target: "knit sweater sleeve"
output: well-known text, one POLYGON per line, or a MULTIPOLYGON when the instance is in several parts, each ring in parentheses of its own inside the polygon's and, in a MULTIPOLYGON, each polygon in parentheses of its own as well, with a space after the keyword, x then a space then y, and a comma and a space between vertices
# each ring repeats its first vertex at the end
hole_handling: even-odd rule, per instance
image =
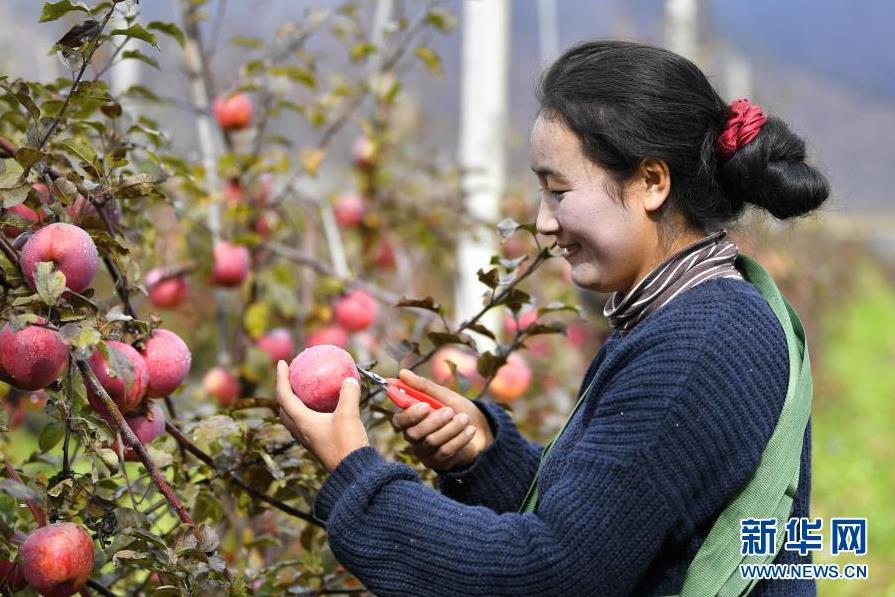
MULTIPOLYGON (((455 470, 439 474, 438 485, 443 494, 464 504, 485 506, 499 513, 517 511, 525 496, 536 473, 543 449, 542 445, 527 441, 521 435, 508 413, 496 404, 475 400, 476 405, 486 416, 495 440, 471 465, 455 470)), ((605 345, 592 361, 581 385, 580 393, 590 380, 605 351, 605 345)))
POLYGON ((536 473, 543 446, 525 440, 507 413, 495 404, 476 402, 477 407, 486 415, 494 437, 494 442, 480 454, 473 464, 461 469, 440 474, 438 480, 439 487, 443 494, 461 503, 488 507, 496 512, 511 512, 518 509, 536 473))
MULTIPOLYGON (((411 467, 385 461, 371 446, 354 451, 331 473, 314 502, 314 516, 326 522, 330 545, 337 559, 377 595, 626 595, 634 589, 664 542, 669 538, 691 504, 678 503, 684 497, 699 501, 703 484, 720 478, 726 488, 739 448, 733 441, 766 442, 767 437, 731 436, 691 437, 727 423, 713 419, 713 410, 702 408, 702 426, 682 426, 680 402, 712 403, 721 400, 708 380, 723 374, 705 355, 722 351, 715 337, 730 341, 730 328, 702 315, 701 333, 679 334, 661 332, 626 355, 618 373, 599 389, 599 408, 564 447, 558 443, 544 467, 560 456, 563 464, 543 488, 536 513, 499 513, 487 507, 462 504, 423 485, 411 467), (659 454, 669 451, 686 456, 686 469, 666 469, 656 464, 659 454), (624 405, 623 419, 619 417, 618 406, 624 405)), ((747 380, 724 387, 734 393, 722 399, 741 405, 755 401, 754 387, 747 380)), ((748 347, 747 338, 735 337, 731 340, 748 347)), ((757 356, 744 348, 746 359, 757 356)))

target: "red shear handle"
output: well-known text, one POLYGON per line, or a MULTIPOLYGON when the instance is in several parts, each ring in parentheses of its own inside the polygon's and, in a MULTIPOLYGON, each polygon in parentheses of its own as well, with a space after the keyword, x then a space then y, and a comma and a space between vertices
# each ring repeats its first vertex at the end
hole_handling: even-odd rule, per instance
POLYGON ((424 402, 430 405, 434 411, 444 407, 442 403, 425 393, 415 389, 409 386, 401 380, 394 378, 387 378, 386 396, 400 408, 406 409, 418 402, 424 402))

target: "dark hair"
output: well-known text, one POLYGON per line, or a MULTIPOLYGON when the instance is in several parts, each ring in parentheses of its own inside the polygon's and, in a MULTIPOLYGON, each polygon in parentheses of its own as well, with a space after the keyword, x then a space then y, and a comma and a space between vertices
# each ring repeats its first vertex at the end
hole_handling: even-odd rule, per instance
POLYGON ((557 59, 542 77, 537 93, 541 113, 548 118, 558 118, 579 137, 586 157, 609 171, 623 201, 622 184, 633 176, 644 158, 660 159, 667 163, 671 174, 671 190, 661 212, 663 225, 669 209, 683 214, 689 226, 706 232, 729 225, 741 215, 747 202, 761 207, 781 220, 803 215, 819 207, 829 195, 829 186, 823 174, 805 162, 805 143, 780 119, 770 115, 754 140, 737 150, 729 160, 722 161, 714 147, 730 110, 698 67, 686 58, 664 49, 631 42, 613 41, 593 41, 574 46, 557 59))

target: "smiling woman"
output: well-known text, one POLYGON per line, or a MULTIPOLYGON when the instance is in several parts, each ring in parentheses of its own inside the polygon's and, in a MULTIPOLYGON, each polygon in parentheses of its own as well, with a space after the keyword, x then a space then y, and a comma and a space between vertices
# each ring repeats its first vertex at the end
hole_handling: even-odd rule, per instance
MULTIPOLYGON (((348 407, 326 419, 293 409, 286 423, 314 454, 327 455, 332 472, 315 500, 314 514, 326 523, 334 555, 377 595, 815 595, 814 581, 756 581, 740 576, 739 562, 805 563, 811 558, 782 548, 782 536, 772 539, 766 553, 741 553, 739 518, 778 519, 809 516, 811 367, 802 324, 764 269, 723 237, 749 202, 782 219, 806 214, 824 203, 829 191, 825 178, 805 162, 805 144, 781 121, 742 99, 726 105, 694 64, 671 52, 635 43, 596 41, 569 49, 545 74, 539 90, 541 110, 531 132, 531 162, 543 193, 536 226, 542 234, 554 236, 572 265, 572 282, 583 288, 612 293, 604 312, 615 331, 596 355, 583 379, 577 404, 559 435, 546 448, 524 440, 506 412, 489 402, 470 401, 433 382, 402 370, 401 380, 446 405, 435 412, 421 404, 393 416, 395 427, 403 431, 415 456, 439 472, 440 495, 424 486, 411 468, 383 460, 358 430, 357 392, 343 389, 348 407)), ((279 397, 282 405, 293 399, 285 388, 279 397)))

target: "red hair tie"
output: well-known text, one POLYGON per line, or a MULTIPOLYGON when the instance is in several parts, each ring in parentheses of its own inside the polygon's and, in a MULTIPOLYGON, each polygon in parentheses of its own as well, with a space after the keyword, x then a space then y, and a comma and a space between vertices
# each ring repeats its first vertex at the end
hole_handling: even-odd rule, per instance
POLYGON ((728 160, 740 148, 752 141, 757 135, 767 119, 761 107, 751 104, 745 97, 732 101, 729 105, 730 112, 723 129, 717 140, 716 149, 723 160, 728 160))

